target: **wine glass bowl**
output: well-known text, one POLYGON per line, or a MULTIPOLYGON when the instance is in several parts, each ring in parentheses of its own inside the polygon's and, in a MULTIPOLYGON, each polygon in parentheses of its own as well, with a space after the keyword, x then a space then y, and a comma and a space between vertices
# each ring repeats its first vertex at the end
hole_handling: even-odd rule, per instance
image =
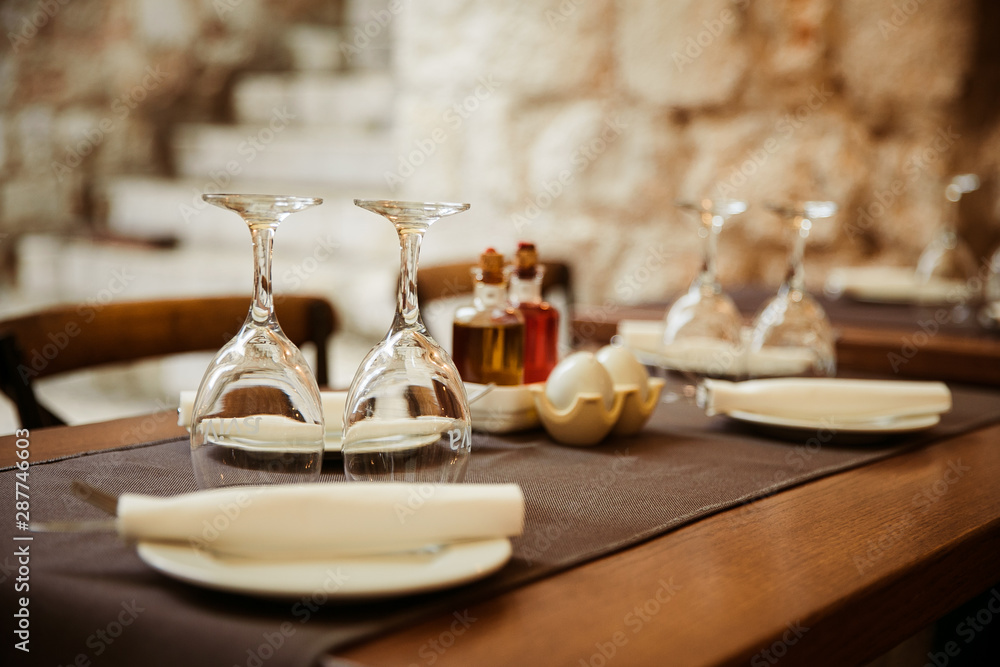
POLYGON ((458 482, 464 478, 471 447, 471 420, 466 392, 456 367, 448 353, 429 336, 421 318, 417 298, 416 279, 420 245, 423 234, 439 218, 469 209, 469 204, 357 200, 354 204, 386 217, 398 231, 401 253, 401 267, 397 290, 397 309, 385 338, 369 351, 352 381, 345 408, 342 450, 347 479, 365 481, 458 482))
POLYGON ((324 444, 324 423, 318 385, 299 349, 284 335, 275 316, 271 288, 271 255, 274 232, 282 220, 292 213, 320 204, 321 199, 269 195, 205 194, 205 202, 239 213, 250 229, 255 261, 253 296, 247 318, 238 333, 217 352, 206 371, 198 389, 192 415, 191 442, 192 460, 197 483, 202 488, 315 481, 320 473, 324 444))
POLYGON ((1000 327, 1000 247, 992 253, 987 265, 987 275, 983 285, 982 294, 983 303, 978 314, 979 321, 982 326, 989 328, 995 328, 1000 327))
POLYGON ((746 348, 746 374, 751 377, 785 376, 789 375, 832 376, 836 371, 835 338, 832 327, 822 307, 806 290, 804 284, 804 254, 806 242, 815 220, 832 217, 838 210, 837 203, 830 201, 807 201, 797 204, 767 204, 766 208, 782 218, 792 238, 785 277, 777 293, 759 311, 749 332, 746 348))
POLYGON ((665 317, 662 344, 663 357, 672 370, 703 376, 731 376, 737 374, 733 363, 740 358, 737 351, 741 343, 742 317, 732 300, 723 290, 717 279, 716 261, 718 236, 729 217, 746 211, 747 205, 745 201, 724 199, 696 201, 679 201, 674 204, 679 208, 697 214, 698 234, 702 241, 702 264, 699 272, 687 291, 672 304, 665 317))
POLYGON ((973 296, 967 285, 977 276, 977 263, 973 252, 957 232, 958 214, 958 205, 964 195, 977 190, 980 184, 978 176, 974 174, 960 174, 953 177, 944 189, 945 209, 943 222, 940 229, 922 252, 917 263, 916 274, 917 282, 925 286, 935 282, 943 282, 951 285, 951 292, 962 302, 973 296))

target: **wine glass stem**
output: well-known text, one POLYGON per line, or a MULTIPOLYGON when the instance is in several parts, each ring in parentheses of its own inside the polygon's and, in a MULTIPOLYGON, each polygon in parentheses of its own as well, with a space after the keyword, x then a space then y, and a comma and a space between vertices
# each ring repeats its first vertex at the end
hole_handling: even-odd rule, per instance
POLYGON ((718 235, 722 225, 716 225, 714 218, 709 212, 703 215, 703 223, 705 231, 702 241, 702 268, 698 278, 699 285, 707 286, 717 291, 717 247, 718 235))
POLYGON ((785 281, 791 291, 800 292, 804 290, 804 270, 803 263, 805 246, 808 233, 809 221, 803 219, 800 225, 798 220, 793 226, 794 233, 791 251, 789 255, 787 272, 785 281))
POLYGON ((274 227, 262 226, 250 226, 254 255, 254 293, 250 313, 254 324, 265 325, 273 319, 273 303, 271 283, 271 265, 274 231, 274 227))
POLYGON ((401 250, 401 267, 397 290, 397 309, 393 329, 408 328, 423 328, 420 314, 417 293, 417 269, 422 233, 417 231, 401 229, 399 231, 401 250))
POLYGON ((959 202, 946 201, 945 213, 943 217, 943 223, 941 235, 946 247, 952 247, 957 243, 958 212, 959 202))

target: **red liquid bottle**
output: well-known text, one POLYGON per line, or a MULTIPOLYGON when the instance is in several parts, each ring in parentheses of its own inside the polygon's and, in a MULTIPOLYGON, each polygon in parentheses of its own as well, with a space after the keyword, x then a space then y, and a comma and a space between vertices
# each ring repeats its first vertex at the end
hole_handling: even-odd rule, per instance
POLYGON ((558 361, 559 313, 552 305, 542 300, 541 292, 544 267, 538 264, 535 246, 530 243, 520 243, 517 250, 516 263, 510 279, 510 300, 512 305, 520 311, 524 318, 525 326, 524 365, 524 380, 525 384, 545 381, 558 361))

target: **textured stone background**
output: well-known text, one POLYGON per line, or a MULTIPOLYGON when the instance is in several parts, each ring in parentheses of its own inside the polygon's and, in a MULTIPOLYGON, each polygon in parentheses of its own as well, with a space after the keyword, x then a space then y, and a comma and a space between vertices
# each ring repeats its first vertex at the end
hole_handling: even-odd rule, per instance
MULTIPOLYGON (((174 214, 163 181, 217 171, 226 158, 212 155, 212 141, 234 146, 233 135, 186 130, 190 123, 225 125, 267 120, 254 103, 281 79, 237 88, 249 72, 259 76, 326 67, 335 72, 384 69, 395 80, 394 99, 347 95, 336 104, 306 100, 309 89, 280 93, 300 103, 302 135, 323 147, 323 118, 384 115, 391 128, 391 146, 364 189, 383 196, 460 199, 474 203, 471 212, 434 228, 425 247, 425 262, 473 257, 488 244, 509 250, 519 238, 535 240, 544 256, 574 263, 581 302, 662 300, 691 279, 697 262, 697 241, 690 222, 671 207, 675 198, 724 195, 748 198, 753 206, 724 231, 719 252, 723 284, 778 283, 786 245, 776 219, 760 206, 766 199, 831 198, 843 207, 837 218, 817 224, 808 254, 810 282, 817 283, 835 264, 912 264, 940 223, 943 181, 954 172, 977 171, 985 187, 963 203, 961 232, 981 255, 1000 243, 1000 203, 995 186, 1000 170, 999 8, 990 0, 532 0, 347 1, 159 0, 11 0, 0 6, 0 235, 6 286, 17 288, 19 240, 28 235, 93 236, 115 231, 116 197, 141 192, 122 176, 156 178, 160 196, 147 212, 160 226, 143 232, 143 207, 130 207, 132 235, 168 235, 174 214), (357 45, 356 62, 335 61, 326 51, 357 45), (387 17, 372 39, 359 41, 355 29, 387 17)), ((274 151, 260 160, 275 173, 298 173, 314 164, 274 151)), ((392 244, 391 233, 344 235, 342 247, 392 244)))
POLYGON ((457 0, 417 5, 401 16, 394 62, 400 91, 397 127, 401 157, 421 149, 436 128, 444 128, 446 137, 398 188, 411 195, 449 197, 472 201, 477 233, 533 238, 544 253, 565 258, 579 266, 580 293, 587 302, 661 299, 691 278, 697 262, 697 242, 689 221, 671 208, 675 198, 726 195, 749 199, 752 208, 722 232, 719 269, 724 284, 779 282, 786 243, 776 219, 759 205, 766 200, 835 199, 843 210, 834 220, 818 222, 808 253, 809 275, 814 284, 834 265, 913 263, 940 223, 943 182, 955 172, 977 171, 986 185, 963 204, 962 232, 981 254, 1000 241, 1000 204, 994 186, 1000 171, 1000 132, 996 3, 965 0, 671 0, 509 2, 498 0, 457 0), (660 270, 645 272, 661 253, 670 258, 660 270), (618 133, 607 130, 614 121, 625 126, 618 133), (455 121, 456 103, 466 112, 455 121))
MULTIPOLYGON (((51 1, 23 0, 3 3, 0 13, 5 38, 0 46, 0 136, 3 140, 0 152, 0 218, 5 232, 42 231, 64 232, 102 225, 101 179, 123 173, 168 173, 172 165, 163 144, 173 125, 184 120, 224 120, 229 113, 226 94, 235 70, 266 65, 274 69, 288 62, 268 24, 283 4, 243 0, 219 3, 221 7, 235 6, 231 11, 217 11, 212 2, 181 1, 163 4, 154 0, 55 0, 51 1), (157 75, 149 78, 148 67, 157 75)), ((289 13, 295 13, 303 3, 293 3, 289 13)))

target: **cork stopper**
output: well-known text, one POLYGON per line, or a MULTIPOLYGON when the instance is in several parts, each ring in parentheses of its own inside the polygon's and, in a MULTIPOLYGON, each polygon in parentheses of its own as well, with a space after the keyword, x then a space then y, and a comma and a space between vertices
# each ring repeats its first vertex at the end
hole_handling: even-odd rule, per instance
POLYGON ((537 252, 533 243, 525 242, 519 242, 516 256, 516 270, 518 278, 523 279, 530 279, 535 277, 537 270, 537 252))
POLYGON ((492 248, 487 248, 480 257, 481 282, 489 284, 503 284, 504 280, 504 256, 498 253, 492 248))

